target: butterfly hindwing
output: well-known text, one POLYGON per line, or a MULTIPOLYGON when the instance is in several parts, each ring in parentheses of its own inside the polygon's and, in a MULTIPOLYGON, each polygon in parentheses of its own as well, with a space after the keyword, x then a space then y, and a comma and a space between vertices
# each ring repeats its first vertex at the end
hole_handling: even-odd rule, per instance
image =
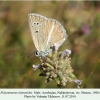
POLYGON ((46 41, 43 47, 48 48, 52 47, 55 43, 59 44, 60 45, 64 42, 67 36, 66 37, 66 32, 62 25, 57 21, 53 19, 49 19, 44 21, 40 30, 41 33, 46 33, 42 35, 44 36, 41 38, 45 40, 46 38, 46 41))

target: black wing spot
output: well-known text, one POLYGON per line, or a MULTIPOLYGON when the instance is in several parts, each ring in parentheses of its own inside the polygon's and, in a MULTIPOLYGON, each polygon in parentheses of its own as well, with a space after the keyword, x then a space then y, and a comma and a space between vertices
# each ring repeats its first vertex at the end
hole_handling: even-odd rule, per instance
POLYGON ((35 33, 38 33, 40 31, 35 31, 35 33))
POLYGON ((37 22, 37 25, 39 25, 39 22, 37 22))
POLYGON ((36 25, 35 21, 34 24, 35 25, 36 25))
POLYGON ((39 22, 34 22, 34 25, 39 25, 39 22))

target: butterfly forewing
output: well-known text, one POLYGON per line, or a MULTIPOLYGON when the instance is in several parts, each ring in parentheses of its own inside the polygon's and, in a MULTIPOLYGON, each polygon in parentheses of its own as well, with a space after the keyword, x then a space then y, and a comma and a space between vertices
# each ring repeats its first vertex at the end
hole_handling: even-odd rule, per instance
MULTIPOLYGON (((42 25, 42 24, 47 18, 43 16, 36 14, 28 14, 29 18, 29 23, 31 31, 33 41, 34 41, 35 46, 38 51, 42 50, 41 49, 40 43, 41 44, 40 42, 42 40, 40 38, 42 37, 40 31, 39 31, 42 25)), ((42 35, 43 35, 43 34, 42 33, 42 35)))

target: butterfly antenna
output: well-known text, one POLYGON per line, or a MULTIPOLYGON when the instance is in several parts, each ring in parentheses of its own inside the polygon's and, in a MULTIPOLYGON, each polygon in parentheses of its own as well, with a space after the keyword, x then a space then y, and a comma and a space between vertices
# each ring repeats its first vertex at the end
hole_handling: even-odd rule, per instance
POLYGON ((22 55, 21 57, 27 56, 28 59, 34 52, 35 54, 35 51, 33 52, 28 56, 26 55, 22 55))
POLYGON ((35 54, 35 51, 31 53, 27 58, 29 58, 34 52, 35 54))
POLYGON ((20 56, 23 57, 27 55, 25 55, 20 56))

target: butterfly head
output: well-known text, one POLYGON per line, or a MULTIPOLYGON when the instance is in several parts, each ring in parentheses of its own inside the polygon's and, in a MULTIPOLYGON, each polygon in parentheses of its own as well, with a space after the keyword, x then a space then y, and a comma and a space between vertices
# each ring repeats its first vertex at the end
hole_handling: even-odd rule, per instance
POLYGON ((52 49, 48 49, 50 50, 38 51, 36 51, 35 55, 38 57, 45 57, 49 55, 50 54, 52 54, 52 49))

